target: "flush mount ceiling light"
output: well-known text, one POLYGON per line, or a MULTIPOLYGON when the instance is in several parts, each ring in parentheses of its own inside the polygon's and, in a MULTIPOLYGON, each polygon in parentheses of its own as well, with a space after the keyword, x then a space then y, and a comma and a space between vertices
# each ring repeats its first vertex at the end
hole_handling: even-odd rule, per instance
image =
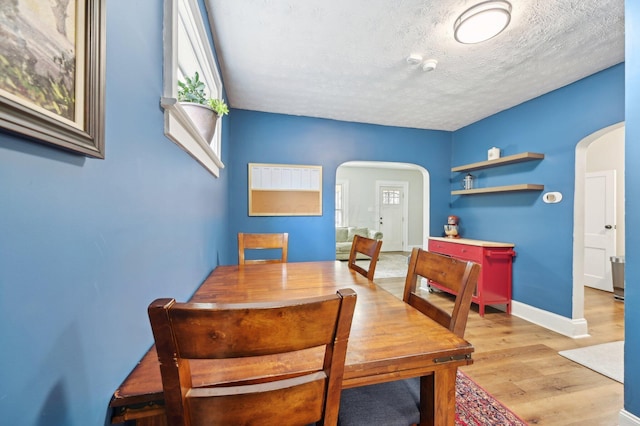
POLYGON ((478 4, 468 9, 458 17, 454 25, 454 35, 456 40, 461 43, 468 44, 478 43, 489 39, 497 35, 507 27, 510 21, 511 15, 511 5, 508 1, 500 0, 494 1, 486 1, 478 4))

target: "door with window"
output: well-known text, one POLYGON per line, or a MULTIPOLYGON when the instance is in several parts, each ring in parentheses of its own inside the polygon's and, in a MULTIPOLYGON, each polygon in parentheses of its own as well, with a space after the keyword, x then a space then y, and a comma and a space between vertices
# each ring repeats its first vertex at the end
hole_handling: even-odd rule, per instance
POLYGON ((408 191, 408 182, 396 183, 391 183, 377 182, 379 230, 383 233, 383 240, 382 251, 403 251, 405 242, 407 238, 407 226, 406 217, 407 205, 406 194, 408 191))

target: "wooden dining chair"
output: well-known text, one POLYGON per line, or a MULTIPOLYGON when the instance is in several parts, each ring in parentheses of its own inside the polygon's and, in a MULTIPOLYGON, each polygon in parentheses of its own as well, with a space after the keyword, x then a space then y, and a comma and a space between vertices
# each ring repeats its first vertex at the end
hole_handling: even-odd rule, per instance
POLYGON ((238 233, 238 253, 239 265, 263 263, 286 263, 288 254, 288 233, 238 233), (266 249, 281 249, 281 258, 259 259, 247 259, 245 256, 247 250, 263 250, 266 249))
POLYGON ((480 265, 474 262, 461 260, 444 255, 423 250, 415 247, 412 252, 404 287, 403 300, 407 303, 442 325, 463 339, 473 295, 475 290, 480 270, 480 265), (419 278, 425 278, 427 282, 432 281, 447 289, 447 293, 456 294, 453 308, 449 313, 418 294, 418 282, 419 278))
POLYGON ((241 425, 308 425, 336 425, 337 421, 347 344, 356 300, 356 293, 350 289, 343 289, 332 295, 278 302, 227 304, 193 303, 179 303, 172 299, 158 299, 149 306, 148 311, 160 365, 168 426, 241 425), (244 357, 258 357, 254 368, 244 367, 239 373, 245 376, 216 386, 197 385, 197 377, 192 378, 190 360, 225 360, 244 357), (300 350, 324 347, 324 358, 318 358, 315 370, 307 366, 298 372, 290 366, 283 370, 284 359, 303 359, 300 350), (295 352, 294 357, 286 358, 287 354, 295 352))
MULTIPOLYGON (((481 265, 470 261, 465 261, 415 248, 412 252, 406 277, 403 296, 405 302, 447 328, 458 336, 463 337, 481 265), (451 293, 456 295, 453 308, 449 311, 442 309, 419 295, 418 282, 423 278, 437 283, 442 287, 446 287, 451 293)), ((367 425, 378 424, 388 426, 407 426, 421 423, 420 414, 421 394, 428 398, 433 376, 419 378, 414 378, 349 389, 342 392, 339 420, 341 426, 367 425)))
POLYGON ((373 280, 378 259, 382 244, 382 240, 372 239, 358 235, 355 235, 353 240, 350 254, 348 262, 348 267, 351 269, 356 271, 370 280, 373 280), (358 253, 368 256, 371 259, 367 269, 357 264, 356 263, 358 253))

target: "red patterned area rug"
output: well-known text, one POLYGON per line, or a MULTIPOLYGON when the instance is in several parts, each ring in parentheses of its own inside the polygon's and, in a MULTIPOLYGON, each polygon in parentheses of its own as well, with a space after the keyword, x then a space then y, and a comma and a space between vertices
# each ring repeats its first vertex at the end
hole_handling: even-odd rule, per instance
POLYGON ((520 418, 496 399, 479 385, 458 369, 456 384, 456 426, 525 426, 528 424, 520 418))

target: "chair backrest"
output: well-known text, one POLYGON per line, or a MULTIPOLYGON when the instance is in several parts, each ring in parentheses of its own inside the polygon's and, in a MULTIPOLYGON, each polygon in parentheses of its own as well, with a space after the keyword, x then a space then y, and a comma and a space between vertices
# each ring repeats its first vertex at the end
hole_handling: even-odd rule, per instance
POLYGON ((178 303, 173 299, 158 299, 149 306, 148 311, 160 364, 168 426, 230 425, 234 424, 277 425, 336 424, 339 406, 347 344, 356 300, 356 293, 350 289, 343 289, 333 295, 279 302, 228 304, 178 303), (257 363, 264 372, 248 371, 245 379, 211 387, 195 387, 191 379, 190 360, 219 360, 231 358, 268 356, 324 346, 325 351, 324 362, 314 371, 276 371, 280 363, 269 362, 257 363))
POLYGON ((353 240, 348 263, 349 268, 354 270, 371 280, 373 280, 378 259, 382 244, 382 240, 372 239, 358 235, 355 235, 353 240), (357 256, 358 252, 371 258, 367 269, 361 266, 356 264, 357 256))
POLYGON ((240 265, 260 263, 286 263, 288 254, 288 233, 238 233, 238 257, 240 265), (245 249, 255 250, 270 249, 281 249, 281 257, 270 259, 255 259, 251 260, 245 258, 245 249))
POLYGON ((480 265, 470 261, 465 261, 436 253, 425 251, 419 248, 414 248, 412 252, 405 283, 403 300, 450 330, 460 337, 464 337, 465 330, 473 295, 480 270, 480 265), (420 277, 433 281, 450 290, 451 294, 456 294, 453 310, 449 313, 416 294, 417 284, 420 277))

